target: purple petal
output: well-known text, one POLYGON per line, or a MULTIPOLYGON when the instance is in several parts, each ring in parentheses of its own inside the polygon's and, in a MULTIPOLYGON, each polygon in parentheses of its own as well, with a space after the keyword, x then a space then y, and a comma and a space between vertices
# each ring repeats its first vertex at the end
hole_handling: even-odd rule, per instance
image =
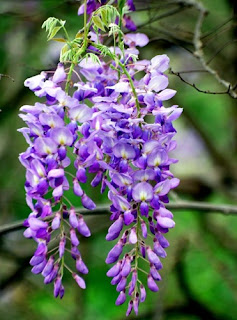
POLYGON ((40 74, 29 78, 25 80, 24 84, 27 88, 28 86, 30 90, 34 91, 41 88, 43 85, 46 75, 46 73, 42 72, 40 74))
POLYGON ((112 286, 113 285, 117 285, 120 281, 122 277, 119 273, 118 275, 114 277, 111 281, 112 286))
POLYGON ((142 234, 143 238, 147 238, 147 228, 146 224, 144 220, 141 220, 141 226, 142 234))
POLYGON ((35 266, 41 263, 45 258, 45 256, 43 255, 39 256, 33 256, 30 261, 30 265, 33 266, 35 266))
POLYGON ((67 76, 64 70, 64 67, 62 63, 59 63, 55 72, 53 76, 52 82, 53 81, 55 83, 59 83, 65 80, 67 76))
POLYGON ((168 69, 169 65, 169 61, 170 61, 167 55, 163 54, 165 55, 158 55, 152 58, 151 61, 151 68, 157 71, 162 72, 166 71, 168 69))
POLYGON ((126 296, 125 291, 121 291, 115 303, 117 305, 122 305, 126 300, 126 296))
POLYGON ((143 285, 140 285, 140 302, 144 302, 146 298, 146 291, 143 285))
POLYGON ((52 282, 56 277, 58 273, 59 265, 57 264, 55 264, 53 269, 51 273, 45 277, 44 282, 44 284, 48 284, 52 282))
POLYGON ((62 258, 64 254, 65 250, 66 241, 66 237, 65 236, 60 240, 59 247, 59 257, 62 258))
POLYGON ((149 210, 149 206, 146 202, 142 201, 140 205, 140 211, 142 216, 144 216, 148 217, 149 210))
POLYGON ((147 162, 148 166, 153 167, 157 167, 164 164, 168 161, 168 157, 167 152, 163 149, 155 149, 148 157, 147 162))
POLYGON ((77 195, 79 197, 81 197, 83 195, 83 191, 80 185, 77 180, 78 179, 73 179, 73 190, 76 196, 77 195))
POLYGON ((121 81, 112 86, 107 86, 106 89, 110 89, 115 90, 115 92, 123 93, 127 93, 131 90, 130 87, 129 82, 123 82, 121 81))
POLYGON ((183 111, 183 110, 182 108, 178 108, 176 109, 169 115, 167 119, 171 122, 176 120, 178 117, 179 119, 179 117, 183 111))
POLYGON ((69 221, 70 225, 74 228, 77 228, 79 224, 79 222, 75 211, 72 207, 69 212, 69 221))
POLYGON ((116 233, 108 233, 106 236, 106 240, 108 241, 112 241, 118 238, 120 234, 120 232, 116 233))
POLYGON ((81 198, 82 203, 83 207, 84 207, 89 210, 94 210, 96 207, 95 203, 84 193, 82 197, 81 198))
POLYGON ((87 179, 86 172, 85 168, 78 168, 76 175, 77 178, 79 182, 84 183, 86 183, 87 179))
POLYGON ((137 292, 136 297, 133 304, 133 308, 136 315, 138 315, 138 313, 139 309, 138 311, 139 305, 139 292, 138 294, 137 292))
POLYGON ((107 273, 106 275, 109 277, 114 277, 118 275, 121 269, 121 261, 119 261, 111 268, 110 269, 107 273))
POLYGON ((154 292, 157 292, 159 289, 157 285, 151 275, 148 275, 148 277, 147 284, 149 289, 154 292))
POLYGON ((123 227, 123 217, 121 214, 118 219, 112 224, 108 230, 108 232, 113 234, 114 233, 120 233, 123 227))
POLYGON ((54 256, 51 256, 45 266, 42 272, 42 275, 45 277, 51 273, 53 269, 54 265, 54 256))
POLYGON ((46 242, 40 242, 38 245, 38 246, 35 252, 34 251, 34 256, 37 256, 46 255, 47 251, 47 247, 45 243, 46 242))
POLYGON ((31 269, 32 273, 37 274, 41 273, 43 270, 46 264, 46 259, 44 259, 40 264, 36 265, 31 269))
POLYGON ((131 206, 128 201, 124 198, 120 196, 116 195, 117 196, 113 196, 112 201, 115 208, 120 211, 125 212, 130 210, 131 206))
POLYGON ((150 273, 154 280, 159 281, 161 280, 161 276, 160 275, 154 266, 151 266, 150 271, 150 273))
POLYGON ((124 290, 126 286, 127 278, 126 277, 122 277, 122 278, 118 284, 116 288, 116 292, 117 290, 119 292, 124 290))
POLYGON ((156 140, 150 140, 146 142, 145 143, 143 146, 142 151, 144 154, 150 154, 152 151, 160 146, 160 142, 156 140))
POLYGON ((159 234, 158 236, 157 234, 157 239, 162 247, 165 248, 169 247, 169 243, 167 239, 161 234, 159 234))
POLYGON ((160 196, 167 195, 170 190, 170 181, 169 183, 170 179, 169 181, 168 179, 158 183, 154 188, 154 193, 158 194, 160 196))
POLYGON ((133 179, 136 180, 145 182, 146 181, 150 180, 154 180, 156 175, 155 174, 154 170, 150 169, 145 169, 147 170, 142 170, 136 171, 134 175, 133 174, 133 179))
POLYGON ((133 180, 129 175, 116 173, 112 175, 112 181, 117 185, 121 187, 126 186, 128 186, 132 184, 133 180))
POLYGON ((52 194, 54 198, 60 198, 63 194, 63 187, 64 186, 60 185, 54 189, 52 194))
POLYGON ((130 225, 134 220, 135 219, 133 214, 132 214, 130 210, 126 211, 124 213, 124 224, 126 225, 130 225))
POLYGON ((121 271, 121 275, 124 277, 126 277, 130 274, 131 268, 131 259, 130 257, 126 257, 125 262, 121 271))
POLYGON ((129 242, 132 244, 136 244, 138 239, 137 238, 136 230, 135 227, 133 227, 130 232, 129 238, 129 242))
POLYGON ((64 169, 60 168, 61 169, 53 169, 49 171, 48 176, 49 180, 51 178, 59 178, 64 176, 64 169))
POLYGON ((61 285, 62 282, 60 281, 62 280, 61 276, 57 276, 57 277, 54 283, 54 296, 57 297, 58 297, 59 293, 60 293, 61 285))
POLYGON ((80 288, 85 289, 86 287, 86 285, 84 279, 82 278, 78 275, 74 273, 72 275, 75 280, 80 288))
POLYGON ((50 138, 43 138, 39 137, 35 140, 34 147, 35 149, 38 154, 43 156, 44 155, 48 155, 53 154, 57 152, 57 144, 50 138))
POLYGON ((87 267, 81 258, 80 256, 76 261, 76 267, 78 271, 84 274, 87 274, 89 272, 87 267))
POLYGON ((55 215, 54 219, 53 219, 51 224, 51 228, 54 230, 58 229, 60 226, 61 216, 60 212, 57 212, 55 215))
POLYGON ((64 126, 64 122, 61 117, 56 114, 45 113, 41 113, 39 116, 39 120, 42 125, 45 125, 51 128, 55 128, 62 127, 64 126))
POLYGON ((135 158, 136 154, 134 148, 130 145, 126 143, 119 142, 113 147, 113 151, 114 155, 118 158, 128 159, 132 159, 135 158))
POLYGON ((159 257, 164 258, 168 255, 166 254, 165 250, 163 248, 159 243, 157 239, 156 238, 152 241, 154 241, 154 245, 153 250, 159 257))
POLYGON ((123 243, 122 245, 121 239, 110 251, 107 256, 106 261, 107 264, 109 264, 113 263, 117 261, 119 257, 122 252, 123 248, 123 243))
POLYGON ((138 271, 134 270, 132 275, 132 279, 130 283, 129 291, 129 295, 131 296, 135 288, 137 280, 137 272, 138 271))
POLYGON ((148 247, 147 249, 147 253, 148 259, 151 263, 155 264, 159 264, 160 263, 160 259, 158 257, 151 249, 151 248, 148 247))
POLYGON ((32 230, 36 231, 42 228, 45 229, 49 226, 48 225, 47 222, 45 222, 34 217, 30 217, 28 220, 29 225, 32 230))
POLYGON ((90 237, 91 233, 89 229, 82 216, 80 216, 78 220, 78 229, 79 233, 86 237, 90 237))
POLYGON ((126 316, 129 316, 133 308, 133 301, 131 300, 128 305, 128 310, 127 308, 126 316))
POLYGON ((166 89, 160 92, 160 93, 156 95, 157 99, 163 101, 171 99, 176 93, 177 91, 170 89, 166 89))
POLYGON ((158 75, 160 76, 155 76, 150 79, 148 86, 149 90, 153 91, 158 92, 165 89, 168 85, 168 79, 167 77, 163 75, 158 75))
POLYGON ((75 229, 71 228, 70 231, 70 239, 73 246, 77 246, 79 245, 79 241, 77 237, 75 229))
POLYGON ((133 187, 132 195, 134 200, 139 202, 142 201, 150 201, 153 197, 153 189, 151 185, 149 183, 145 182, 141 182, 141 183, 136 184, 134 188, 133 187))
POLYGON ((69 129, 65 127, 61 128, 58 128, 52 129, 50 133, 50 137, 59 145, 64 146, 64 145, 71 146, 73 142, 73 135, 69 129))
POLYGON ((175 222, 171 219, 166 217, 157 216, 157 223, 163 228, 173 228, 175 226, 175 222))
POLYGON ((91 119, 93 112, 93 110, 86 105, 84 104, 83 104, 69 110, 69 116, 71 120, 77 121, 81 123, 85 122, 91 119))
POLYGON ((129 46, 137 46, 142 47, 146 46, 149 42, 149 38, 145 34, 141 33, 129 33, 124 36, 124 43, 128 45, 129 46))

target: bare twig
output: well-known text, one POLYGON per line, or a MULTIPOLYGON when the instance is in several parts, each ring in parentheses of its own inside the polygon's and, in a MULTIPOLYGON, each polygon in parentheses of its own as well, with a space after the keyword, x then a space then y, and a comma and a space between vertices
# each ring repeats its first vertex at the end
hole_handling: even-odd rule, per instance
MULTIPOLYGON (((224 94, 228 93, 231 97, 236 99, 237 98, 237 94, 233 89, 233 87, 231 83, 221 78, 217 72, 217 71, 210 67, 204 58, 203 49, 202 50, 203 44, 201 39, 202 33, 201 35, 201 30, 204 19, 207 14, 207 10, 204 8, 200 2, 192 1, 193 2, 193 6, 199 11, 199 15, 197 21, 194 32, 193 43, 195 50, 194 55, 199 61, 204 69, 208 71, 211 75, 213 75, 218 82, 222 85, 227 88, 227 92, 223 92, 224 94)), ((186 2, 187 0, 183 1, 186 2)))
POLYGON ((187 7, 179 6, 178 8, 172 9, 159 15, 156 15, 154 18, 150 19, 147 21, 136 27, 139 29, 144 27, 159 20, 163 19, 167 17, 169 17, 180 12, 184 10, 184 8, 186 8, 187 7))
POLYGON ((202 40, 210 36, 211 35, 216 34, 220 29, 231 21, 232 21, 234 17, 230 17, 212 30, 208 32, 202 36, 202 40))
POLYGON ((0 81, 2 77, 4 77, 8 78, 14 82, 15 81, 14 78, 13 79, 10 75, 4 74, 0 74, 0 81))
MULTIPOLYGON (((235 40, 230 40, 225 43, 224 42, 224 46, 223 44, 222 47, 218 49, 215 53, 206 63, 207 65, 210 64, 211 61, 224 49, 230 44, 235 43, 233 42, 237 42, 237 39, 233 39, 235 40)), ((235 90, 235 88, 236 87, 232 86, 232 90, 235 90)))
MULTIPOLYGON (((212 204, 204 202, 181 201, 177 202, 171 203, 166 204, 166 207, 171 210, 179 211, 188 210, 193 210, 203 212, 219 212, 226 215, 237 214, 237 206, 233 205, 223 204, 212 204)), ((88 216, 110 214, 109 205, 100 205, 102 206, 97 206, 96 210, 91 211, 83 208, 77 209, 82 214, 88 216)), ((5 234, 25 228, 23 225, 24 220, 16 222, 7 224, 0 226, 0 236, 5 234)))
MULTIPOLYGON (((226 91, 220 91, 222 92, 215 91, 203 90, 197 87, 195 83, 191 83, 186 80, 182 77, 180 73, 189 73, 187 72, 174 72, 171 68, 169 71, 170 74, 178 76, 181 81, 188 85, 192 87, 199 92, 207 94, 212 94, 216 95, 219 94, 229 94, 230 92, 230 85, 226 91)), ((208 72, 207 70, 202 70, 203 73, 205 71, 208 72)))

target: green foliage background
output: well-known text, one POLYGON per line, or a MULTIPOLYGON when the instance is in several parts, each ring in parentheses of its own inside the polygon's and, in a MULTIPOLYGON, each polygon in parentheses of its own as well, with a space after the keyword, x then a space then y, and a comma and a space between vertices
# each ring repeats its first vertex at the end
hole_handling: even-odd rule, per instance
MULTIPOLYGON (((163 280, 160 284, 160 291, 156 294, 149 294, 146 301, 140 308, 140 319, 184 320, 189 319, 237 319, 237 233, 237 217, 218 214, 187 211, 180 211, 175 214, 176 227, 167 235, 171 245, 161 273, 163 280)), ((67 0, 32 0, 14 1, 0 0, 0 73, 14 77, 14 82, 8 77, 2 76, 0 86, 0 225, 27 217, 30 212, 24 201, 24 185, 25 173, 18 160, 18 154, 26 149, 26 144, 22 136, 16 130, 24 125, 18 117, 18 111, 21 105, 34 103, 38 99, 23 84, 25 79, 38 73, 42 70, 54 69, 58 60, 60 44, 46 41, 46 34, 41 28, 42 22, 52 15, 67 22, 68 32, 74 35, 82 26, 82 19, 77 16, 79 1, 67 0)), ((69 275, 66 275, 66 295, 62 301, 54 299, 52 293, 52 285, 44 286, 41 276, 31 275, 28 262, 35 245, 23 237, 21 231, 0 237, 0 319, 5 320, 45 320, 54 318, 60 320, 96 320, 124 319, 126 305, 117 308, 114 304, 117 294, 106 276, 107 267, 104 261, 112 244, 105 242, 106 229, 109 224, 109 216, 88 217, 88 224, 94 233, 90 239, 81 239, 81 251, 90 270, 89 276, 86 276, 87 290, 82 292, 76 285, 69 275)), ((200 93, 183 83, 176 77, 170 75, 170 87, 179 91, 172 102, 184 108, 184 115, 176 122, 178 146, 175 156, 181 160, 172 170, 182 180, 175 196, 184 199, 217 203, 233 203, 236 199, 236 172, 234 172, 237 152, 236 136, 237 128, 237 106, 235 101, 227 95, 209 95, 200 93)), ((141 53, 142 58, 150 58, 155 55, 166 53, 171 57, 171 68, 175 71, 201 69, 195 58, 182 48, 182 45, 189 45, 196 16, 194 10, 188 9, 164 19, 156 21, 151 25, 146 24, 140 31, 148 33, 152 41, 141 53)), ((210 58, 226 40, 232 41, 215 57, 212 64, 222 76, 232 82, 236 81, 237 60, 236 33, 236 24, 228 24, 211 37, 205 53, 210 58)), ((209 9, 210 13, 205 22, 203 29, 204 34, 209 32, 233 15, 233 2, 226 0, 202 0, 203 4, 209 9)), ((203 73, 193 73, 188 75, 188 79, 204 90, 221 91, 223 90, 210 75, 203 73)), ((139 8, 149 5, 157 8, 156 13, 161 14, 169 10, 171 1, 136 1, 139 8)), ((149 15, 146 11, 139 11, 132 16, 138 25, 144 24, 152 15, 152 9, 149 15)), ((98 203, 106 202, 106 197, 102 198, 97 189, 91 191, 87 190, 98 203)))

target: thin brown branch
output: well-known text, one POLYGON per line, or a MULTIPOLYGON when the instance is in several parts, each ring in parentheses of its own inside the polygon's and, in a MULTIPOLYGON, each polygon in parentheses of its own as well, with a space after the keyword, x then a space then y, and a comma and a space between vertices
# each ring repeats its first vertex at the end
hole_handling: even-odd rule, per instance
POLYGON ((151 24, 152 23, 153 23, 159 20, 163 19, 167 17, 169 17, 180 12, 184 10, 184 8, 187 8, 183 6, 179 6, 178 8, 172 9, 159 15, 156 15, 154 18, 150 19, 149 20, 145 22, 140 25, 137 26, 137 29, 139 29, 151 24))
MULTIPOLYGON (((205 94, 212 94, 216 95, 223 94, 229 94, 230 92, 230 85, 226 91, 220 91, 222 92, 215 91, 203 90, 197 87, 195 83, 191 83, 186 80, 182 77, 180 73, 186 73, 184 72, 174 72, 171 68, 169 71, 170 74, 175 75, 183 82, 188 85, 192 87, 197 91, 205 94)), ((202 71, 202 72, 206 71, 207 72, 209 71, 206 70, 202 71)))
MULTIPOLYGON (((230 44, 233 44, 231 43, 237 42, 237 39, 233 39, 235 40, 230 40, 223 44, 221 48, 218 49, 215 53, 206 63, 207 65, 210 64, 211 61, 224 49, 230 44)), ((232 89, 234 90, 234 88, 232 85, 232 89)))
POLYGON ((10 75, 4 74, 0 74, 0 81, 2 77, 5 77, 13 81, 14 82, 15 81, 14 78, 13 79, 10 75))
POLYGON ((198 70, 200 69, 197 69, 193 70, 186 70, 175 72, 179 74, 194 73, 206 73, 207 71, 202 69, 198 70))
MULTIPOLYGON (((217 81, 227 89, 223 94, 224 94, 228 93, 231 97, 236 99, 237 98, 237 94, 233 89, 233 87, 231 83, 221 78, 217 72, 217 71, 210 67, 206 61, 204 57, 203 50, 203 44, 201 39, 202 35, 201 31, 203 23, 204 20, 207 14, 207 10, 204 8, 200 2, 193 1, 193 4, 195 8, 199 11, 199 15, 196 24, 194 32, 193 43, 195 50, 194 55, 199 61, 204 69, 208 71, 210 74, 214 76, 217 81)), ((187 0, 183 1, 186 2, 187 0)))
MULTIPOLYGON (((175 202, 166 204, 166 207, 171 210, 178 211, 184 211, 191 210, 203 212, 219 212, 226 215, 234 214, 235 216, 237 213, 237 206, 233 205, 223 204, 213 204, 202 202, 182 201, 178 201, 180 202, 175 202)), ((84 208, 76 209, 78 211, 82 214, 86 216, 101 215, 110 214, 109 205, 99 205, 95 210, 91 211, 84 208)), ((16 222, 7 224, 0 226, 0 236, 5 234, 25 228, 23 225, 24 220, 16 222)))
POLYGON ((215 34, 227 24, 234 19, 234 17, 230 17, 212 30, 208 32, 202 36, 202 40, 210 36, 211 35, 215 34))

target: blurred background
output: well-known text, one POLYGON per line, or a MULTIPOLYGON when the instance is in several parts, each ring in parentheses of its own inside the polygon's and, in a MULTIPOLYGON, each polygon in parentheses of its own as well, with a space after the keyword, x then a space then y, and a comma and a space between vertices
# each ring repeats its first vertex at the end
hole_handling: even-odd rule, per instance
MULTIPOLYGON (((171 169, 182 181, 170 200, 203 201, 216 204, 235 204, 237 191, 236 185, 237 179, 236 161, 237 151, 237 100, 227 93, 227 88, 219 84, 215 77, 206 71, 194 53, 193 39, 199 11, 195 1, 186 0, 180 1, 165 0, 147 1, 135 1, 137 12, 131 15, 138 26, 138 30, 147 34, 151 40, 149 45, 141 50, 141 58, 151 58, 155 55, 166 53, 170 56, 172 70, 176 75, 169 73, 170 87, 178 91, 170 103, 180 105, 184 110, 182 117, 176 121, 178 147, 174 155, 180 162, 171 169)), ((137 319, 166 320, 237 319, 237 216, 186 210, 174 211, 176 226, 167 236, 170 244, 161 274, 163 279, 158 293, 149 294, 145 303, 140 306, 140 313, 137 319)), ((18 160, 18 154, 25 150, 27 146, 21 134, 16 130, 24 125, 18 116, 19 108, 25 104, 34 104, 38 99, 23 84, 26 78, 37 74, 44 70, 54 70, 58 61, 61 44, 46 41, 46 34, 41 28, 42 23, 51 16, 66 20, 69 33, 73 35, 82 27, 82 20, 76 13, 81 2, 73 0, 0 0, 0 105, 0 225, 26 218, 31 211, 25 203, 24 181, 26 173, 18 160)), ((86 276, 87 290, 82 292, 69 275, 65 275, 66 294, 63 300, 54 299, 52 292, 53 285, 44 286, 42 276, 31 275, 29 261, 36 245, 23 237, 22 230, 0 235, 0 319, 5 320, 46 320, 54 318, 58 320, 93 320, 123 320, 127 305, 116 307, 114 303, 117 297, 117 292, 105 275, 108 269, 104 262, 108 251, 112 248, 112 243, 105 243, 106 230, 109 224, 109 215, 87 217, 87 222, 93 233, 91 239, 81 239, 81 249, 84 259, 90 270, 90 275, 86 276)), ((237 84, 237 2, 233 0, 200 0, 209 13, 205 17, 201 32, 203 56, 208 66, 224 80, 233 85, 237 84)), ((106 199, 93 190, 93 198, 99 203, 106 203, 106 199)))

